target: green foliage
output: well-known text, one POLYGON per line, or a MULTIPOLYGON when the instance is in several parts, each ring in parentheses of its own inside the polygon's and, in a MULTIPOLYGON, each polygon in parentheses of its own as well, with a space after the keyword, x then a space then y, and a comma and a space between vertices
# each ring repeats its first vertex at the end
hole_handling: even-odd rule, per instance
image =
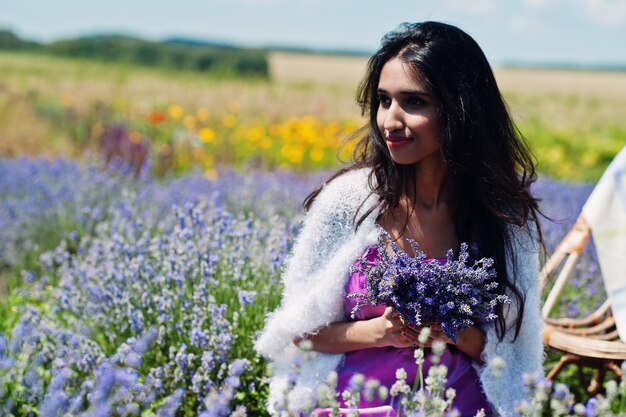
POLYGON ((235 48, 220 48, 208 46, 193 46, 177 44, 150 42, 128 37, 116 36, 99 36, 60 41, 52 43, 46 46, 46 52, 63 56, 94 59, 106 62, 117 62, 147 66, 155 66, 204 72, 213 72, 226 75, 245 75, 263 77, 268 77, 268 66, 265 54, 258 51, 235 48))
POLYGON ((133 65, 149 66, 201 72, 207 72, 230 76, 245 76, 267 78, 269 74, 269 68, 266 53, 259 50, 246 49, 242 48, 172 42, 152 42, 130 37, 118 35, 107 35, 87 37, 59 41, 44 45, 40 45, 22 40, 9 31, 0 31, 0 49, 15 50, 37 50, 49 54, 68 57, 90 59, 109 63, 115 62, 133 65))
POLYGON ((597 181, 611 161, 626 143, 626 128, 618 125, 609 125, 593 130, 587 131, 551 128, 539 120, 533 119, 527 121, 520 125, 521 130, 528 141, 538 161, 538 170, 554 178, 565 179, 577 181, 597 181))
POLYGON ((22 40, 13 33, 9 31, 5 30, 0 30, 0 49, 7 50, 30 50, 40 48, 38 47, 42 46, 34 42, 26 41, 22 40))
MULTIPOLYGON (((507 99, 511 104, 519 129, 529 144, 537 160, 539 172, 554 178, 578 181, 597 181, 610 162, 626 143, 626 125, 622 110, 625 103, 623 99, 610 96, 604 97, 590 93, 586 95, 573 93, 569 94, 547 92, 543 94, 507 94, 507 99)), ((602 72, 592 76, 602 77, 602 72)))

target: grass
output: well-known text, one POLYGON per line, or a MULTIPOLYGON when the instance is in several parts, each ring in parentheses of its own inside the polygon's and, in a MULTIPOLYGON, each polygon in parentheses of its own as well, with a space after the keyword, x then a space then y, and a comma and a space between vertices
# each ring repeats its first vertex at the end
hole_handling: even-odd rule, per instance
MULTIPOLYGON (((225 113, 230 104, 236 103, 242 113, 251 118, 259 114, 271 120, 283 120, 309 114, 326 121, 360 118, 354 99, 354 90, 360 77, 360 58, 327 57, 320 59, 281 55, 272 55, 273 81, 222 79, 168 70, 140 68, 42 56, 0 53, 0 155, 78 155, 67 134, 38 116, 28 104, 27 96, 34 93, 85 106, 99 100, 108 103, 120 101, 133 103, 136 107, 148 109, 155 105, 175 103, 187 109, 207 108, 214 114, 225 113)), ((583 73, 568 74, 526 70, 505 70, 496 72, 517 123, 533 148, 542 171, 556 177, 581 180, 596 180, 612 157, 626 142, 626 120, 623 115, 626 104, 625 74, 583 73)), ((4 299, 20 277, 13 271, 0 271, 0 300, 4 299)), ((16 299, 0 306, 0 322, 9 327, 10 306, 21 301, 16 299)), ((570 383, 577 380, 573 369, 569 368, 562 378, 570 383)), ((37 262, 35 258, 23 262, 32 268, 37 262)))
MULTIPOLYGON (((28 54, 0 53, 0 155, 77 155, 66 134, 36 115, 25 102, 29 94, 55 98, 78 108, 92 106, 94 102, 115 103, 131 103, 133 108, 147 111, 159 105, 176 104, 190 110, 205 108, 215 115, 225 115, 234 103, 243 119, 277 121, 310 115, 325 122, 352 120, 363 123, 354 99, 356 88, 364 70, 366 58, 275 53, 270 55, 271 80, 244 80, 214 77, 181 71, 145 68, 28 54)), ((626 118, 622 117, 626 104, 626 73, 533 70, 529 69, 496 69, 497 78, 520 129, 536 154, 541 172, 557 178, 579 180, 597 180, 613 156, 626 142, 626 118)))

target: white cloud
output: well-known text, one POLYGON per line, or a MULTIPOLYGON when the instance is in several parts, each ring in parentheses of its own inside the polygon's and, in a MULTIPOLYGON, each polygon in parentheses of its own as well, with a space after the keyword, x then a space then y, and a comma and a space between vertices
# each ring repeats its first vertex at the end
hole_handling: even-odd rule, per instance
POLYGON ((626 23, 626 0, 581 0, 584 6, 591 17, 601 23, 611 25, 617 25, 622 23, 626 23))

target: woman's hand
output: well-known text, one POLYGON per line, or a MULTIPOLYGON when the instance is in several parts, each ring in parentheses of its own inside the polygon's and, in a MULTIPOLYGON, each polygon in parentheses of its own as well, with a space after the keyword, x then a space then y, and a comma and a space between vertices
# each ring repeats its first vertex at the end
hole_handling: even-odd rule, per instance
POLYGON ((314 333, 294 339, 295 345, 305 339, 310 340, 314 351, 329 353, 343 353, 363 349, 392 346, 402 348, 417 346, 417 334, 410 332, 399 315, 390 307, 385 309, 382 316, 366 320, 359 320, 351 322, 337 322, 320 329, 314 333))
POLYGON ((419 344, 418 338, 420 330, 414 326, 404 321, 398 313, 394 311, 392 307, 387 307, 383 315, 375 319, 377 323, 379 347, 383 347, 390 346, 398 348, 417 347, 419 344))
POLYGON ((390 346, 402 348, 407 347, 431 347, 435 341, 440 341, 446 344, 455 344, 443 331, 442 327, 436 323, 425 323, 425 325, 418 327, 403 320, 399 314, 394 311, 392 307, 388 307, 383 315, 379 318, 384 329, 381 333, 381 342, 382 346, 390 346), (426 339, 423 343, 418 339, 424 328, 429 328, 426 339))
MULTIPOLYGON (((485 341, 484 333, 479 329, 473 326, 457 331, 457 343, 453 342, 443 331, 443 328, 437 323, 431 323, 426 326, 430 328, 426 342, 423 345, 430 348, 435 341, 440 341, 450 345, 453 345, 470 357, 473 360, 482 364, 481 356, 485 341)), ((417 328, 410 324, 406 324, 410 331, 408 335, 412 338, 418 338, 422 328, 417 328)), ((422 345, 418 340, 418 343, 421 347, 422 345)))
MULTIPOLYGON (((352 322, 340 322, 334 323, 311 334, 293 340, 296 344, 305 339, 310 340, 314 351, 329 353, 343 353, 356 350, 390 346, 398 348, 417 347, 422 345, 419 341, 419 336, 423 327, 417 327, 405 322, 393 308, 387 307, 382 316, 366 320, 359 320, 352 322)), ((480 357, 485 341, 483 332, 474 327, 459 331, 458 341, 455 345, 474 360, 480 362, 480 357)), ((433 322, 430 327, 430 333, 424 345, 429 348, 436 339, 448 344, 454 344, 443 332, 442 327, 433 322)))

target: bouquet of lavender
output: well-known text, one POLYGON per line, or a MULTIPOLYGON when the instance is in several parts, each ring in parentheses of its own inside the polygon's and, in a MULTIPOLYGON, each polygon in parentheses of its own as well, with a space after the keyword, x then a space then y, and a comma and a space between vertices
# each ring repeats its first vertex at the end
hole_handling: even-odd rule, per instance
POLYGON ((510 303, 510 299, 505 295, 496 294, 498 283, 494 281, 496 274, 492 258, 483 258, 470 265, 467 243, 461 243, 459 257, 455 260, 452 249, 447 252, 446 263, 442 264, 436 260, 426 261, 426 256, 415 241, 408 240, 417 255, 412 257, 400 249, 395 242, 390 242, 391 253, 387 252, 385 242, 391 237, 382 235, 378 242, 378 250, 379 256, 372 266, 365 258, 361 259, 359 267, 353 267, 353 272, 363 272, 366 276, 366 293, 352 293, 347 296, 358 300, 352 312, 353 316, 362 305, 383 305, 393 307, 405 320, 419 327, 426 323, 435 322, 440 324, 444 332, 452 341, 456 342, 458 331, 473 325, 478 321, 483 323, 495 320, 494 307, 499 303, 510 303))

